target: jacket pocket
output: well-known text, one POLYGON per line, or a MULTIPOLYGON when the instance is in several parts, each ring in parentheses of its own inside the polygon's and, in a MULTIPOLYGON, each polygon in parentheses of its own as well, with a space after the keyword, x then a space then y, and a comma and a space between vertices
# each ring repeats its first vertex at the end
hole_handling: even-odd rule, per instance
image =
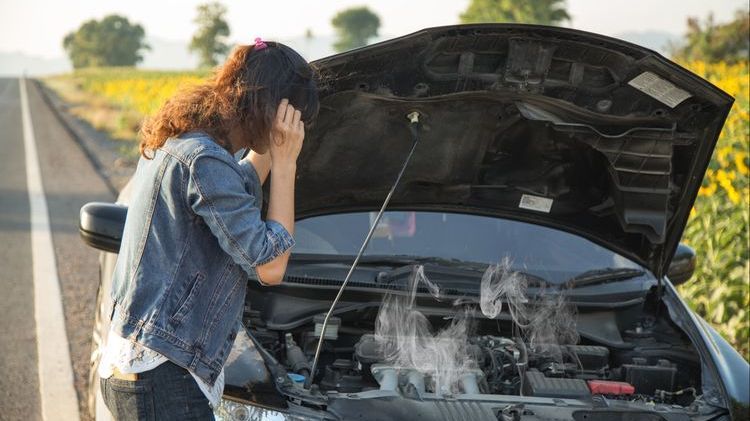
POLYGON ((197 272, 194 277, 188 291, 180 298, 177 310, 172 315, 169 320, 171 325, 176 325, 180 323, 191 309, 195 300, 199 293, 206 276, 199 272, 197 272))

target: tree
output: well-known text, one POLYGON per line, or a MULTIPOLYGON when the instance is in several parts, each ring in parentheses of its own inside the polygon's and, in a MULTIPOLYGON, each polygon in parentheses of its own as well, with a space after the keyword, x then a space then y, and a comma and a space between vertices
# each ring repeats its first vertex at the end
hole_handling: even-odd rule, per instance
POLYGON ((337 33, 338 40, 332 45, 336 51, 343 51, 367 45, 369 39, 378 35, 378 31, 380 24, 380 18, 366 7, 362 6, 348 9, 338 12, 333 18, 331 22, 337 33))
POLYGON ((709 14, 706 20, 702 23, 695 17, 688 18, 687 24, 688 30, 682 43, 670 45, 669 49, 673 58, 682 61, 700 60, 712 62, 720 61, 735 62, 747 60, 750 53, 750 13, 746 10, 737 10, 734 20, 723 24, 714 23, 713 15, 709 14))
POLYGON ((144 41, 145 33, 142 25, 130 23, 127 18, 117 15, 109 15, 98 21, 93 19, 85 22, 75 31, 68 34, 64 37, 63 46, 67 53, 74 68, 109 66, 133 66, 142 61, 141 51, 150 47, 144 41))
POLYGON ((217 65, 219 61, 228 53, 230 47, 226 40, 230 33, 230 29, 228 24, 225 19, 225 15, 227 11, 226 7, 217 2, 200 4, 197 8, 198 14, 194 21, 198 25, 198 29, 192 38, 189 48, 190 52, 197 52, 200 60, 199 67, 212 67, 217 65))
POLYGON ((467 9, 460 17, 462 23, 485 23, 500 22, 525 23, 551 25, 558 25, 571 19, 566 10, 564 0, 526 0, 522 1, 506 0, 471 0, 467 9))

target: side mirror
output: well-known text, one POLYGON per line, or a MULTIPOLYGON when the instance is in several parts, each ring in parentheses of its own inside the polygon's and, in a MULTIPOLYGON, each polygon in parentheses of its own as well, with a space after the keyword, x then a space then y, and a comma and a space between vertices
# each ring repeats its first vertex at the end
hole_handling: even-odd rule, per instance
POLYGON ((79 232, 83 240, 87 245, 102 251, 119 253, 128 207, 109 203, 96 202, 92 202, 83 206, 80 211, 79 224, 79 232))
POLYGON ((683 284, 691 278, 695 270, 696 264, 696 255, 694 250, 690 247, 682 243, 680 243, 677 248, 667 272, 667 277, 669 278, 673 285, 683 284))

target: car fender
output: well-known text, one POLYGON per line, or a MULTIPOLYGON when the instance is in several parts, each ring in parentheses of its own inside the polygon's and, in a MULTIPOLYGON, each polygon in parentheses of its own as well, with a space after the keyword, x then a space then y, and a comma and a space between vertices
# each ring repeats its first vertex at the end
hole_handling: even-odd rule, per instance
POLYGON ((733 420, 750 419, 750 364, 707 322, 690 309, 669 280, 665 277, 663 281, 664 291, 663 301, 668 310, 672 320, 686 333, 698 351, 702 366, 702 388, 704 393, 703 398, 709 405, 728 408, 733 420))

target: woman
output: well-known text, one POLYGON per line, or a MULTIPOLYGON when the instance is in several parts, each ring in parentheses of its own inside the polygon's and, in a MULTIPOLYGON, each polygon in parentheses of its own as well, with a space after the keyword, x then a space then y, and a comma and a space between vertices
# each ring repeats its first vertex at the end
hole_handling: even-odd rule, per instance
POLYGON ((255 45, 236 48, 208 82, 177 94, 143 125, 140 149, 142 155, 132 181, 132 197, 113 280, 111 329, 100 365, 101 389, 106 404, 116 419, 213 419, 211 406, 218 404, 223 390, 223 366, 238 330, 248 276, 267 286, 281 283, 294 239, 294 184, 297 158, 304 138, 304 124, 317 116, 318 102, 314 72, 301 56, 283 44, 256 40, 255 45), (262 186, 270 171, 271 181, 267 220, 261 220, 262 186), (234 156, 245 149, 250 152, 238 162, 234 156))

